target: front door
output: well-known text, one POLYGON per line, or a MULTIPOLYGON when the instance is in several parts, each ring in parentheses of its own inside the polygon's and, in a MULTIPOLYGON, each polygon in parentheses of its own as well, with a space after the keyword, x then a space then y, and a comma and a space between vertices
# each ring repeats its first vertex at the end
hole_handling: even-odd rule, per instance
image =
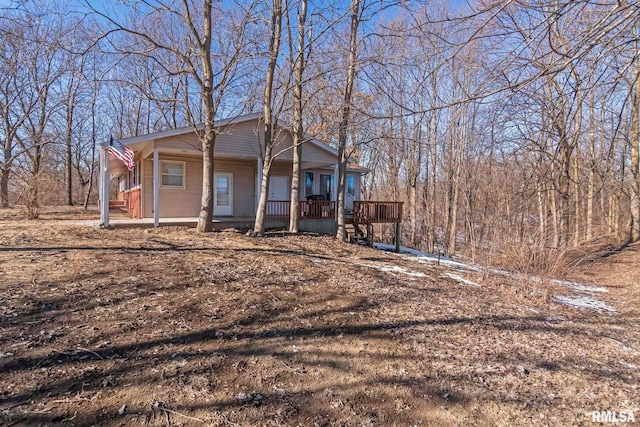
POLYGON ((214 216, 233 216, 233 175, 230 173, 215 173, 214 206, 214 216))
MULTIPOLYGON (((269 194, 268 201, 287 201, 290 199, 289 188, 289 176, 279 176, 275 175, 269 177, 269 194)), ((284 205, 285 204, 269 203, 267 205, 267 215, 280 215, 287 214, 288 212, 284 205)))
POLYGON ((324 195, 325 196, 325 200, 332 200, 332 175, 320 174, 320 194, 324 195))

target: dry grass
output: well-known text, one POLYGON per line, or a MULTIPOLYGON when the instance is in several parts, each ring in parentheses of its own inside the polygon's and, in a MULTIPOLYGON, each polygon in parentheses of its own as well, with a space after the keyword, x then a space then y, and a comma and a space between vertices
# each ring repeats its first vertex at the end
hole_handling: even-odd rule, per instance
MULTIPOLYGON (((606 299, 620 309, 618 315, 573 309, 551 302, 556 288, 547 284, 525 285, 508 278, 457 272, 482 286, 463 285, 446 275, 446 266, 419 264, 382 252, 339 243, 329 237, 287 236, 255 239, 229 232, 200 235, 183 228, 105 230, 5 219, 0 226, 0 425, 152 425, 183 425, 187 426, 386 425, 590 425, 590 410, 636 410, 640 417, 638 306, 638 293, 621 277, 606 299)), ((598 284, 607 277, 605 268, 592 266, 590 280, 598 284)), ((627 266, 640 260, 637 256, 620 262, 627 266)))

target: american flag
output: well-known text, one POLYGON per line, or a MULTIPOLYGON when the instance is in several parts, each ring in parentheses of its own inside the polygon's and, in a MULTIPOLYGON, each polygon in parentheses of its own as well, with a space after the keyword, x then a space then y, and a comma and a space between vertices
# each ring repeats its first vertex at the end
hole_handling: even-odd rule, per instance
POLYGON ((135 168, 134 155, 134 151, 130 148, 126 146, 121 142, 117 140, 110 136, 110 141, 108 151, 111 155, 112 154, 123 162, 131 172, 135 168))

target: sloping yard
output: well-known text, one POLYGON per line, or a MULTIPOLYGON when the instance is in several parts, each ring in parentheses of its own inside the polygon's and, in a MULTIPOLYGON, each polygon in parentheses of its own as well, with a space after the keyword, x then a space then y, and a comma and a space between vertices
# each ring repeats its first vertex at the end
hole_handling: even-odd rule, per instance
POLYGON ((636 247, 592 264, 574 279, 607 288, 607 292, 586 292, 611 309, 580 308, 564 304, 558 296, 580 299, 586 291, 563 284, 525 280, 491 271, 463 269, 449 263, 418 259, 337 242, 329 237, 277 236, 255 239, 230 231, 201 236, 186 228, 100 230, 96 228, 9 219, 0 222, 0 425, 219 426, 316 426, 591 425, 591 410, 633 411, 640 419, 640 295, 640 251, 636 247))

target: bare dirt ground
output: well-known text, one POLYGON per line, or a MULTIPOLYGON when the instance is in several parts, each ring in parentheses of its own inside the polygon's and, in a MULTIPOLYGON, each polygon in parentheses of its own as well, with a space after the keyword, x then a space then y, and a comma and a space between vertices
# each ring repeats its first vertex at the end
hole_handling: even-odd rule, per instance
MULTIPOLYGON (((612 313, 570 307, 556 303, 552 295, 569 292, 554 285, 480 273, 458 272, 453 276, 445 265, 418 263, 386 252, 340 243, 329 237, 297 236, 248 237, 231 231, 201 235, 188 228, 102 230, 50 221, 22 221, 6 212, 0 212, 0 423, 4 426, 179 426, 318 426, 591 425, 591 410, 633 411, 640 419, 640 278, 640 246, 595 261, 575 272, 575 279, 610 289, 598 297, 618 311, 612 313), (481 286, 456 281, 457 274, 481 286)), ((51 213, 59 219, 67 214, 51 213)))

